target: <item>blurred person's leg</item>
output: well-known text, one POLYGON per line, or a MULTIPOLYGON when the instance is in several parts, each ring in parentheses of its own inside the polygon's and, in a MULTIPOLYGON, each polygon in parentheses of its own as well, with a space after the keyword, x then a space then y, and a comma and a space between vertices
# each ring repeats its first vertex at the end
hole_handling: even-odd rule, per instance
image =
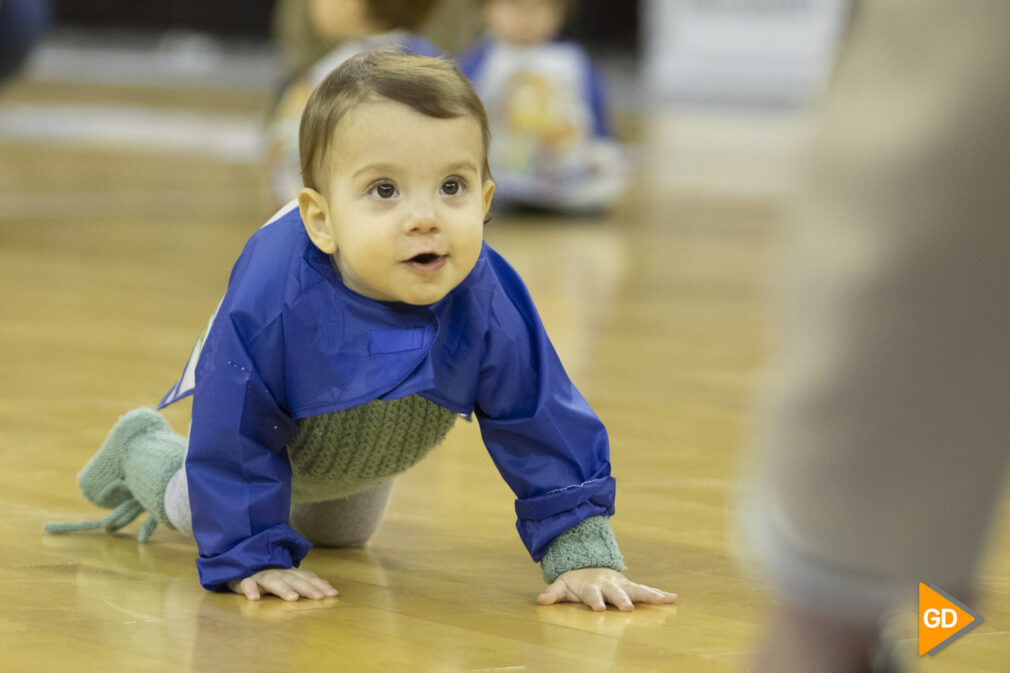
POLYGON ((5 79, 22 66, 32 49, 45 33, 49 25, 49 4, 47 0, 0 0, 0 80, 5 79))
MULTIPOLYGON (((273 14, 272 25, 273 36, 279 46, 287 78, 292 78, 305 70, 337 46, 336 42, 322 37, 313 29, 307 0, 278 0, 273 14)), ((450 55, 456 55, 468 48, 479 38, 483 26, 479 0, 438 0, 428 17, 416 31, 450 55)))
POLYGON ((431 13, 418 30, 420 34, 451 56, 456 56, 472 46, 480 36, 483 28, 480 0, 441 0, 435 4, 431 13))
POLYGON ((823 661, 835 641, 872 643, 877 619, 889 606, 914 599, 918 581, 929 581, 962 598, 971 585, 1010 455, 1010 366, 1007 337, 1010 332, 1010 144, 1006 130, 1010 112, 1010 2, 884 0, 860 2, 821 116, 821 126, 789 234, 770 392, 764 400, 744 517, 750 541, 784 601, 759 670, 860 670, 859 659, 823 661), (797 638, 815 639, 823 635, 822 649, 797 647, 797 638))
POLYGON ((285 80, 290 80, 307 69, 336 45, 328 42, 313 30, 309 12, 308 0, 279 0, 275 6, 272 22, 273 37, 279 46, 281 58, 285 69, 285 80))

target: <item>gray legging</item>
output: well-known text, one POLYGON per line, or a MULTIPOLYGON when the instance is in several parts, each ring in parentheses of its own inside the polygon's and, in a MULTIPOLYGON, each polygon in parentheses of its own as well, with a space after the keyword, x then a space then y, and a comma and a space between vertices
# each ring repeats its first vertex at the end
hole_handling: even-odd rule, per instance
MULTIPOLYGON (((316 546, 335 548, 360 547, 379 529, 389 503, 395 478, 391 477, 375 486, 340 499, 312 503, 292 504, 289 522, 293 528, 316 546)), ((168 518, 179 531, 192 536, 192 522, 185 469, 180 469, 171 479, 165 492, 165 507, 168 518)))

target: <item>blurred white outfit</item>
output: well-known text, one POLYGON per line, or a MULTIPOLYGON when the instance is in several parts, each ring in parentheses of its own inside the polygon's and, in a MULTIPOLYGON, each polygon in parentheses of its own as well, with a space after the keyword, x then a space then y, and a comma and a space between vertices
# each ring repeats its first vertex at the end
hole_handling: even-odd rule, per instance
POLYGON ((914 599, 918 581, 929 581, 956 595, 971 586, 1010 456, 1010 125, 1010 2, 890 0, 856 3, 850 34, 821 115, 821 125, 788 235, 776 348, 769 391, 764 399, 743 514, 749 541, 787 600, 849 618, 871 619, 896 602, 914 599))
POLYGON ((626 164, 622 147, 614 136, 605 100, 604 83, 585 49, 573 42, 553 42, 530 46, 515 46, 487 36, 459 59, 460 69, 470 78, 487 111, 493 140, 489 160, 496 184, 496 202, 531 206, 564 212, 599 211, 609 208, 621 197, 626 180, 626 164))

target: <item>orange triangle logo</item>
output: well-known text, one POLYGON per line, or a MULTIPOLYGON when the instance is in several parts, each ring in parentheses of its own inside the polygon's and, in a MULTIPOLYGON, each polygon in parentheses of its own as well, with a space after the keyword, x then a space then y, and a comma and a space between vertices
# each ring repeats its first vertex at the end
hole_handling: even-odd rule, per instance
POLYGON ((919 657, 925 654, 934 655, 952 642, 983 622, 983 617, 956 599, 936 587, 919 582, 918 621, 919 657))

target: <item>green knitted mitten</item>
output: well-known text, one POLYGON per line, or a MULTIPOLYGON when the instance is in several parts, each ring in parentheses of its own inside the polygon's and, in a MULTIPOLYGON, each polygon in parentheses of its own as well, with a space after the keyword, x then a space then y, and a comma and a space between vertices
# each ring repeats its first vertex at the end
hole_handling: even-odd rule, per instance
POLYGON ((101 528, 113 532, 126 525, 146 509, 151 515, 137 537, 143 542, 149 538, 158 523, 174 528, 168 519, 164 507, 164 494, 170 479, 182 466, 186 449, 186 440, 175 433, 161 414, 149 408, 139 408, 127 413, 119 419, 98 451, 78 474, 78 483, 84 496, 95 505, 115 510, 105 520, 75 524, 48 523, 43 527, 47 533, 58 534, 101 528))

